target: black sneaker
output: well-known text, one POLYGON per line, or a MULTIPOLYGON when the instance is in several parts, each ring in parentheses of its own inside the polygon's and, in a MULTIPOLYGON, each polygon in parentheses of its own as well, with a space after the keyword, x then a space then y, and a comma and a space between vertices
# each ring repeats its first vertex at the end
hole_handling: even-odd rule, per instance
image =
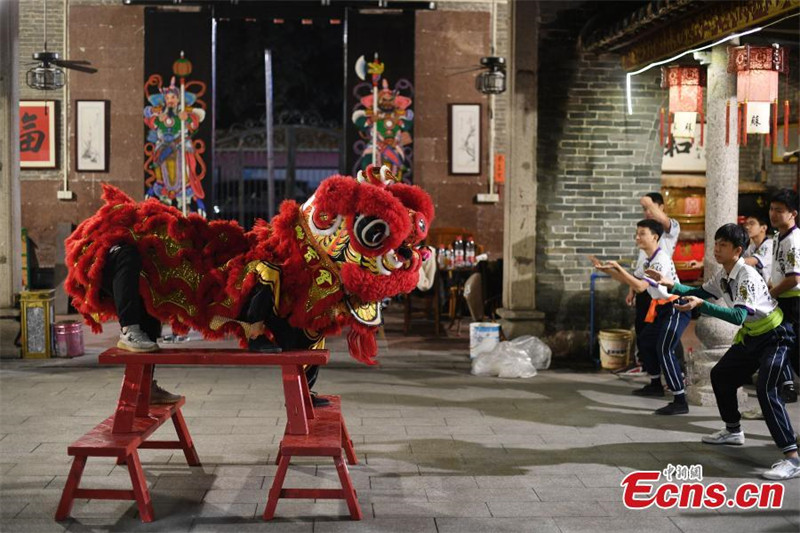
POLYGON ((173 404, 178 402, 183 397, 180 395, 174 394, 167 391, 159 386, 156 380, 152 380, 151 384, 150 401, 151 404, 173 404))
POLYGON ((663 387, 659 384, 649 384, 639 389, 633 390, 630 394, 638 396, 657 397, 662 397, 665 395, 663 387))
POLYGON ((317 393, 313 391, 310 391, 311 399, 313 407, 324 407, 330 404, 330 400, 326 398, 319 397, 317 393))
POLYGON ((661 408, 654 411, 654 414, 663 415, 671 415, 688 414, 689 410, 688 405, 689 404, 672 402, 661 408))
POLYGON ((798 400, 798 393, 794 383, 787 383, 782 386, 780 394, 785 403, 796 403, 798 400))
POLYGON ((263 353, 282 353, 282 348, 268 339, 266 336, 262 335, 256 338, 248 340, 248 351, 263 353))

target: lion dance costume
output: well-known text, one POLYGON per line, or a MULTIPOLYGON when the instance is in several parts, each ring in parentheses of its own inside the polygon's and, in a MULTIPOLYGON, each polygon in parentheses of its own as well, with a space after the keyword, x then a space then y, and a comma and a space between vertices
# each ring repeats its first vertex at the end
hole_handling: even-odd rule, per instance
POLYGON ((378 351, 374 333, 381 322, 381 300, 414 289, 424 250, 419 249, 433 218, 433 203, 421 188, 397 182, 387 168, 370 167, 355 178, 336 175, 326 179, 303 206, 287 199, 270 223, 259 220, 248 233, 233 221, 208 221, 195 214, 184 217, 178 210, 153 199, 138 203, 114 187, 104 184, 104 204, 93 216, 83 221, 66 241, 68 273, 65 285, 74 305, 96 333, 102 330, 101 323, 116 317, 113 300, 101 291, 103 271, 110 248, 120 244, 136 245, 143 262, 138 288, 148 314, 170 325, 176 334, 198 329, 207 339, 233 334, 246 346, 251 321, 242 320, 255 292, 268 293, 271 311, 265 319, 266 335, 274 339, 276 326, 303 332, 306 346, 280 344, 284 349, 317 347, 325 336, 339 334, 345 326, 350 328, 347 338, 350 354, 357 360, 373 365, 378 351))

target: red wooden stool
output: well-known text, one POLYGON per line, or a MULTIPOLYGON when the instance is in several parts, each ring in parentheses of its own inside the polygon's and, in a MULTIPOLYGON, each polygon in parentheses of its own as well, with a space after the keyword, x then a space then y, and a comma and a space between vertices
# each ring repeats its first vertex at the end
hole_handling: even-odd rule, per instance
POLYGON ((330 401, 327 406, 314 409, 304 372, 291 380, 284 379, 284 386, 288 421, 283 439, 280 444, 276 461, 278 467, 274 481, 268 493, 267 503, 263 517, 267 521, 274 517, 279 498, 300 499, 342 499, 346 500, 352 520, 361 520, 362 514, 350 476, 342 455, 343 449, 350 464, 357 464, 357 458, 341 412, 340 396, 319 396, 330 401), (282 488, 292 456, 327 456, 333 459, 341 484, 341 489, 299 488, 282 488), (291 420, 300 416, 304 417, 308 430, 300 433, 292 428, 291 420), (298 384, 300 396, 289 394, 289 390, 296 390, 298 384))
MULTIPOLYGON (((311 417, 308 421, 309 431, 307 435, 293 435, 287 432, 281 442, 276 462, 278 467, 274 481, 268 493, 267 505, 263 516, 264 520, 271 520, 274 516, 279 499, 342 499, 346 500, 352 520, 361 520, 363 516, 357 499, 357 495, 343 457, 343 449, 349 464, 357 464, 357 458, 341 412, 340 396, 319 396, 330 401, 329 405, 313 409, 309 412, 311 417), (341 485, 341 489, 301 488, 282 488, 292 456, 327 456, 332 458, 336 467, 341 485)), ((303 389, 307 392, 307 386, 303 389)))
MULTIPOLYGON (((344 418, 341 414, 341 400, 339 395, 321 395, 318 397, 329 401, 329 405, 318 407, 313 411, 317 417, 338 420, 341 425, 342 447, 345 453, 348 464, 353 465, 358 464, 358 460, 354 450, 353 442, 346 427, 344 418)), ((279 464, 281 457, 281 446, 275 460, 275 465, 279 464)), ((288 429, 284 434, 289 434, 288 429)))
POLYGON ((142 522, 150 522, 154 519, 151 498, 138 454, 139 448, 182 449, 190 466, 201 466, 180 409, 186 401, 183 397, 178 403, 169 405, 153 405, 149 407, 148 416, 135 418, 129 433, 113 433, 116 415, 108 418, 85 435, 68 447, 68 454, 75 457, 55 516, 56 520, 65 520, 70 514, 75 498, 107 499, 118 500, 136 500, 142 522), (88 457, 117 457, 118 464, 127 463, 133 490, 105 489, 90 489, 80 488, 80 481, 88 457), (179 439, 178 441, 145 441, 154 431, 171 417, 179 439))

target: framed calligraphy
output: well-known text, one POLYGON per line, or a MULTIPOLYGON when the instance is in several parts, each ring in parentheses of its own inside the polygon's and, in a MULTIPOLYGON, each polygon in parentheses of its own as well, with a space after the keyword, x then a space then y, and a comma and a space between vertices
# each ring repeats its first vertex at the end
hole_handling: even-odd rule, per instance
POLYGON ((109 128, 109 112, 110 102, 106 100, 76 100, 75 150, 76 172, 108 172, 109 148, 108 136, 109 128))
POLYGON ((667 146, 662 146, 662 171, 667 173, 671 172, 678 173, 706 173, 706 164, 705 147, 699 145, 698 140, 676 138, 672 135, 670 141, 667 146))
POLYGON ((481 169, 481 104, 448 104, 449 175, 480 175, 481 169))
POLYGON ((56 101, 20 101, 19 125, 20 131, 20 165, 22 169, 57 169, 57 160, 56 101))

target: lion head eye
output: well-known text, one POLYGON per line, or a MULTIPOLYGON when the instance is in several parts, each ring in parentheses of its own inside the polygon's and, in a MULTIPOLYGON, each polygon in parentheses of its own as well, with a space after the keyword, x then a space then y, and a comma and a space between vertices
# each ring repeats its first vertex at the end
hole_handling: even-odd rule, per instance
POLYGON ((387 222, 379 218, 370 216, 360 215, 355 219, 354 228, 355 235, 359 242, 366 248, 373 249, 380 247, 390 234, 390 230, 387 222))

